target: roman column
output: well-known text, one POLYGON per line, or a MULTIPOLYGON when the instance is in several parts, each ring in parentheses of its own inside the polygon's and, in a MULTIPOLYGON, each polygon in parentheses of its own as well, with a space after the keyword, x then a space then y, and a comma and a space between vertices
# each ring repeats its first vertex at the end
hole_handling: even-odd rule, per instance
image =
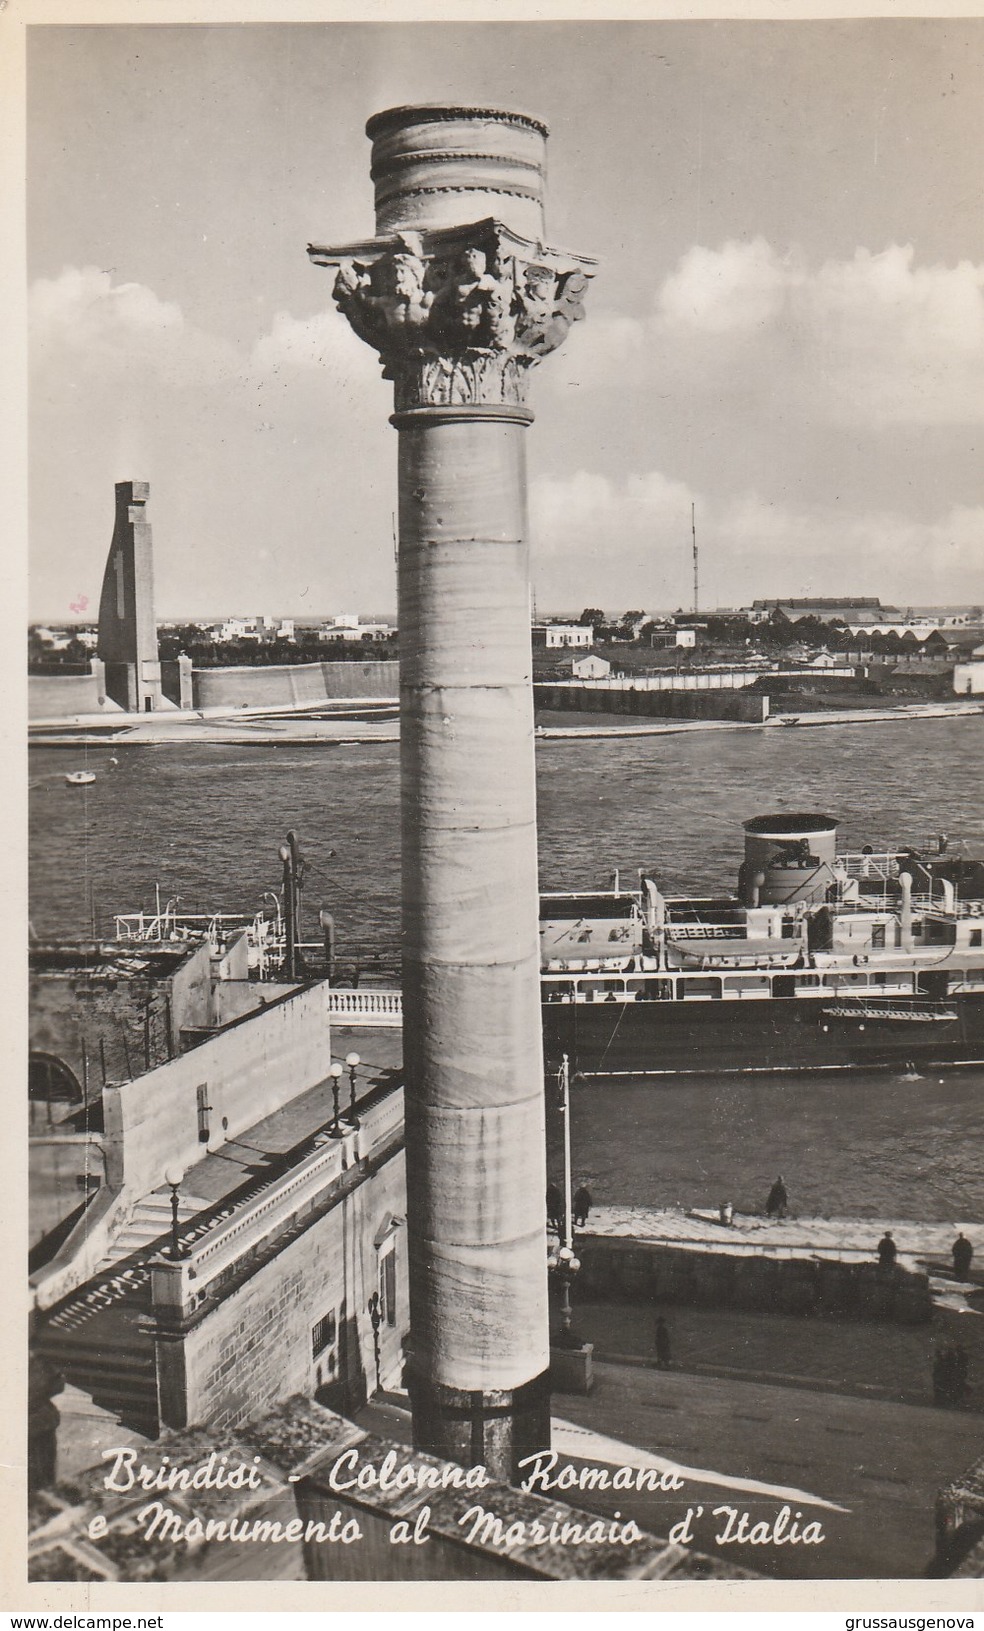
POLYGON ((549 1354, 545 1228, 545 1148, 540 1006, 529 572, 524 433, 532 418, 528 395, 530 372, 578 319, 590 261, 544 247, 543 200, 546 129, 537 119, 496 110, 429 106, 393 108, 369 120, 377 227, 373 240, 331 248, 309 247, 314 263, 335 268, 334 300, 355 331, 376 350, 395 391, 392 422, 399 432, 399 612, 401 702, 403 1000, 411 1337, 409 1383, 416 1447, 509 1479, 522 1456, 549 1444, 549 1354))

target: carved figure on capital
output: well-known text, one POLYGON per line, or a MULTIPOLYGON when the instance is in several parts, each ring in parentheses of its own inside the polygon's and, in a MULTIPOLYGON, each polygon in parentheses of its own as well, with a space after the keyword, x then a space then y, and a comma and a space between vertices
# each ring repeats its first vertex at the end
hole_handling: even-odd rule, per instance
POLYGON ((558 274, 549 266, 530 262, 524 267, 517 287, 515 337, 517 347, 533 357, 546 356, 560 345, 574 322, 584 317, 583 301, 588 279, 578 270, 558 274))
POLYGON ((333 291, 336 303, 356 333, 380 352, 420 344, 434 295, 425 288, 426 266, 408 235, 402 247, 383 256, 372 265, 346 261, 340 266, 333 291))
POLYGON ((505 349, 513 339, 513 280, 490 271, 487 254, 476 246, 468 246, 453 260, 444 280, 434 294, 429 335, 437 346, 505 349))

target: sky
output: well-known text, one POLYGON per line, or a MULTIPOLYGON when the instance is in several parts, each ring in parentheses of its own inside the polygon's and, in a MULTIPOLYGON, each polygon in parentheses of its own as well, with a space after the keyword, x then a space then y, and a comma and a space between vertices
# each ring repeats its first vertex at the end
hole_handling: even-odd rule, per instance
POLYGON ((547 240, 600 260, 583 321, 534 375, 536 422, 528 433, 534 592, 539 614, 691 606, 691 504, 700 548, 702 606, 739 606, 761 596, 872 595, 904 605, 984 602, 984 188, 984 18, 761 21, 36 26, 28 29, 28 231, 30 339, 30 616, 54 622, 95 615, 112 526, 115 481, 149 480, 159 618, 393 612, 396 451, 390 384, 331 303, 331 272, 310 265, 305 246, 372 235, 367 116, 396 103, 453 100, 529 111, 549 123, 547 240))

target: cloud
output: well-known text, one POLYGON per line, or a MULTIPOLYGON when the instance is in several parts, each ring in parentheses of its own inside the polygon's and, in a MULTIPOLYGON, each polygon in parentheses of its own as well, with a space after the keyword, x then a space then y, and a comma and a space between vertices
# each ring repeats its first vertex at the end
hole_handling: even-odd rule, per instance
POLYGON ((984 419, 984 267, 971 264, 916 266, 913 246, 892 245, 878 254, 860 247, 851 258, 810 267, 798 250, 782 256, 761 237, 747 243, 729 241, 716 250, 697 245, 687 251, 656 291, 651 313, 639 319, 604 311, 579 327, 558 370, 558 383, 647 390, 684 402, 699 397, 769 403, 780 396, 785 411, 806 423, 825 423, 871 432, 895 425, 973 425, 984 419))
POLYGON ((790 282, 790 268, 782 263, 771 246, 760 237, 749 243, 729 242, 718 252, 697 245, 687 252, 656 293, 657 324, 668 330, 678 328, 706 334, 751 333, 779 317, 790 282))
POLYGON ((261 373, 276 372, 282 369, 298 371, 326 370, 336 376, 344 375, 347 381, 361 372, 371 371, 372 354, 339 314, 330 309, 299 320, 283 310, 275 315, 270 331, 256 342, 251 351, 251 365, 261 373))
POLYGON ((238 374, 241 359, 236 347, 187 323, 178 304, 162 300, 150 289, 136 282, 113 283, 111 273, 90 266, 65 268, 57 278, 36 280, 29 294, 29 317, 35 367, 83 371, 89 378, 137 377, 141 373, 176 387, 207 384, 238 374))
POLYGON ((613 610, 640 605, 655 609, 692 603, 690 505, 695 505, 704 605, 747 603, 753 594, 865 593, 908 602, 984 599, 984 506, 954 506, 940 516, 922 522, 887 509, 843 516, 833 504, 797 507, 775 504, 753 490, 716 502, 657 471, 635 474, 618 483, 582 468, 567 478, 540 478, 530 491, 536 586, 541 603, 567 608, 573 584, 579 601, 613 610))

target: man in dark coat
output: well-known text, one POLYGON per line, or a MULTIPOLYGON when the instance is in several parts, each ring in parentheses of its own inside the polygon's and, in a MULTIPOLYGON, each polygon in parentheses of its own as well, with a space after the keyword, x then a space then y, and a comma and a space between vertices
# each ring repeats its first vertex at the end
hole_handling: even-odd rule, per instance
POLYGON ((973 1255, 973 1246, 961 1231, 952 1246, 952 1254, 954 1273, 960 1280, 965 1280, 968 1276, 973 1255))
POLYGON ((546 1190, 546 1205, 548 1224, 561 1234, 563 1212, 564 1208, 563 1199, 557 1185, 549 1183, 546 1190))
POLYGON ((658 1315, 655 1326, 654 1344, 656 1368, 664 1369, 670 1367, 671 1361, 671 1348, 669 1330, 663 1317, 658 1315))
POLYGON ((781 1174, 773 1185, 767 1198, 766 1209, 767 1216, 771 1217, 775 1216, 781 1219, 785 1217, 788 1204, 788 1195, 781 1174))
POLYGON ((886 1230, 885 1234, 879 1242, 876 1248, 880 1267, 884 1271, 890 1270, 894 1267, 897 1256, 897 1248, 890 1231, 886 1230))
POLYGON ((592 1197, 586 1186, 580 1185, 573 1198, 573 1215, 575 1227, 583 1228, 587 1221, 592 1203, 592 1197))

